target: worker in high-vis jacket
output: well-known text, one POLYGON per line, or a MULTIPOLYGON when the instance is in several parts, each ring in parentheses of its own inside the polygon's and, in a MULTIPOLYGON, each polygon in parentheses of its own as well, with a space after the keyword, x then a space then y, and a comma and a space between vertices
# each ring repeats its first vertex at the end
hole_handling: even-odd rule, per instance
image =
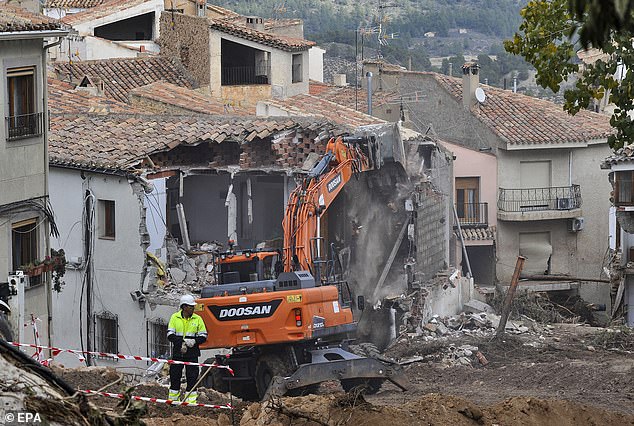
MULTIPOLYGON (((168 326, 167 338, 172 344, 172 359, 182 361, 197 362, 200 355, 199 345, 207 341, 207 333, 205 325, 201 317, 193 312, 197 303, 192 295, 183 295, 179 302, 180 309, 171 316, 168 326)), ((192 390, 197 380, 199 373, 199 367, 194 365, 170 364, 170 386, 168 399, 175 401, 180 400, 181 379, 184 366, 187 384, 186 391, 187 398, 185 402, 196 403, 198 394, 192 390)))

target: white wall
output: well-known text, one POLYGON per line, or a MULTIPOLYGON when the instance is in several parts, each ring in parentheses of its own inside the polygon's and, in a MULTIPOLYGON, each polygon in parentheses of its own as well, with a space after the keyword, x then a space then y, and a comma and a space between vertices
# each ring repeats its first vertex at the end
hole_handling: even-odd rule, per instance
POLYGON ((160 15, 164 8, 164 4, 163 0, 147 0, 147 1, 121 11, 117 11, 107 15, 87 22, 78 23, 72 26, 82 36, 90 35, 94 35, 94 28, 120 21, 126 19, 154 12, 153 34, 155 40, 159 38, 160 19, 160 15))
MULTIPOLYGON (((118 315, 119 353, 143 356, 146 352, 145 323, 145 307, 141 308, 130 296, 131 291, 140 289, 141 277, 145 256, 139 231, 141 208, 139 199, 132 186, 125 177, 91 173, 86 172, 83 180, 80 171, 52 167, 50 183, 50 195, 61 237, 51 243, 53 248, 63 248, 68 259, 86 258, 83 245, 84 221, 83 223, 85 193, 88 188, 97 199, 115 200, 115 217, 116 235, 114 240, 99 239, 95 234, 93 262, 93 313, 105 311, 118 315)), ((53 295, 53 325, 55 346, 76 349, 81 348, 80 331, 80 313, 85 321, 86 299, 84 280, 85 264, 76 269, 68 268, 64 279, 66 284, 62 291, 53 295), (82 287, 85 293, 82 299, 82 287)), ((121 361, 95 360, 96 364, 118 367, 133 366, 145 368, 145 364, 121 361)), ((58 361, 67 366, 76 366, 80 364, 77 357, 67 354, 59 357, 58 361)), ((99 210, 95 204, 95 223, 99 224, 99 210)), ((85 322, 82 326, 85 334, 87 328, 85 322)), ((84 336, 84 348, 87 343, 84 336)))
POLYGON ((323 82, 323 58, 325 50, 317 46, 312 46, 309 51, 309 79, 316 81, 323 82))

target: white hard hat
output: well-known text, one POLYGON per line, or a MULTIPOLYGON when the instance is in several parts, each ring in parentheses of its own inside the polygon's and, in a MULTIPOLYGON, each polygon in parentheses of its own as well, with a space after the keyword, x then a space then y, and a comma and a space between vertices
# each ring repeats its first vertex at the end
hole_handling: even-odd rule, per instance
POLYGON ((191 295, 188 294, 181 296, 180 300, 179 305, 180 306, 184 305, 195 306, 196 304, 194 297, 191 295))

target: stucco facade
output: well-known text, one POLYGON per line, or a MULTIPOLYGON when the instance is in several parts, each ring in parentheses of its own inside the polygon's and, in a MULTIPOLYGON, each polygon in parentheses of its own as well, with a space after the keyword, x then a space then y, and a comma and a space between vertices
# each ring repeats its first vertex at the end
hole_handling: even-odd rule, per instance
MULTIPOLYGON (((0 117, 2 121, 0 128, 0 282, 7 282, 9 273, 25 265, 50 254, 49 235, 51 228, 47 214, 48 174, 47 131, 47 92, 45 75, 46 53, 44 45, 45 37, 65 36, 66 31, 52 29, 47 31, 22 31, 18 34, 0 30, 0 117), (23 89, 10 91, 14 83, 23 89), (27 91, 32 99, 21 98, 27 91), (29 250, 23 249, 27 244, 31 246, 29 250), (22 81, 16 84, 16 78, 22 81)), ((52 342, 49 324, 51 313, 51 284, 49 274, 43 274, 25 288, 23 301, 13 296, 9 302, 13 309, 11 320, 15 337, 27 342, 34 342, 33 333, 19 324, 18 312, 29 323, 31 313, 36 318, 42 343, 52 342)))
MULTIPOLYGON (((174 308, 168 306, 150 307, 149 303, 132 299, 130 292, 145 292, 144 283, 145 250, 150 247, 150 234, 157 240, 159 233, 163 232, 160 241, 153 246, 161 247, 165 228, 147 229, 145 215, 149 196, 156 196, 152 203, 165 201, 164 190, 160 184, 155 194, 146 194, 141 184, 122 175, 89 172, 52 166, 50 176, 51 202, 55 210, 60 236, 50 243, 53 248, 64 248, 69 263, 64 279, 65 283, 62 291, 53 295, 54 320, 53 327, 57 347, 79 348, 81 344, 94 350, 103 350, 100 339, 100 316, 109 312, 116 320, 117 327, 116 340, 119 354, 148 355, 147 321, 160 319, 167 322, 174 308), (104 200, 114 200, 115 234, 114 238, 105 238, 100 236, 104 212, 99 203, 104 200), (89 253, 85 244, 87 234, 93 242, 89 253), (92 225, 87 224, 86 206, 88 202, 92 225), (90 294, 90 314, 87 313, 90 294)), ((146 368, 144 363, 121 360, 115 361, 103 358, 93 358, 92 365, 108 365, 119 368, 125 367, 146 368)), ((77 366, 83 364, 77 357, 71 354, 61 354, 56 360, 66 366, 77 366)), ((154 219, 160 222, 164 208, 153 203, 153 209, 160 208, 154 219)))

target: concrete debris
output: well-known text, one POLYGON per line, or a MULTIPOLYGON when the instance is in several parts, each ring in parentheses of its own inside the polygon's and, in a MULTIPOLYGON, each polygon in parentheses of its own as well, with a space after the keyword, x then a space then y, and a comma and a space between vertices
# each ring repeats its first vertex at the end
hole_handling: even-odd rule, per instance
POLYGON ((493 313, 496 311, 488 304, 475 299, 472 299, 464 304, 464 311, 472 313, 493 313))
POLYGON ((169 269, 169 273, 171 277, 171 282, 176 284, 180 284, 184 282, 187 276, 187 273, 175 267, 169 269))

